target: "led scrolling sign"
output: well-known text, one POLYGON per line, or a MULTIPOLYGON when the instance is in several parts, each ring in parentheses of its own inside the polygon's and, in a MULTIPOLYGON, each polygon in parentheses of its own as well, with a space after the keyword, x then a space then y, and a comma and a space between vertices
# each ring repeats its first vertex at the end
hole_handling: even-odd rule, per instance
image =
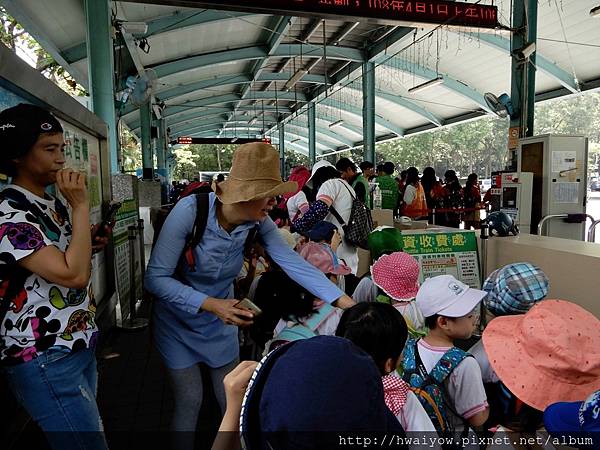
POLYGON ((471 3, 436 0, 421 1, 413 0, 254 0, 250 1, 238 0, 205 1, 201 0, 184 0, 185 5, 193 5, 224 9, 270 13, 284 12, 301 15, 322 15, 364 18, 387 22, 393 22, 397 21, 442 24, 483 28, 497 28, 498 22, 497 7, 492 5, 483 5, 471 3))

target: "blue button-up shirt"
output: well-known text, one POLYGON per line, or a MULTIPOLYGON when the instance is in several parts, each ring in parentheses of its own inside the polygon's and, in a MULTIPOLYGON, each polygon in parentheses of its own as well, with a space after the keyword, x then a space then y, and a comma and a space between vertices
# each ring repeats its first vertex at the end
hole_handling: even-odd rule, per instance
MULTIPOLYGON (((212 367, 219 367, 229 363, 239 356, 236 326, 226 325, 215 314, 199 310, 207 297, 224 299, 233 298, 233 281, 240 272, 243 262, 243 249, 248 233, 258 222, 250 222, 239 225, 230 233, 226 232, 217 221, 215 195, 211 193, 207 225, 199 245, 194 249, 197 270, 191 273, 185 266, 183 282, 173 276, 188 236, 191 234, 196 215, 196 201, 194 196, 182 199, 169 214, 154 248, 146 271, 145 286, 157 299, 154 310, 154 334, 157 347, 167 366, 173 369, 187 368, 202 361, 212 367)), ((286 244, 271 219, 267 218, 260 222, 259 232, 267 253, 292 279, 322 300, 331 303, 345 294, 326 278, 323 273, 307 262, 286 244)))

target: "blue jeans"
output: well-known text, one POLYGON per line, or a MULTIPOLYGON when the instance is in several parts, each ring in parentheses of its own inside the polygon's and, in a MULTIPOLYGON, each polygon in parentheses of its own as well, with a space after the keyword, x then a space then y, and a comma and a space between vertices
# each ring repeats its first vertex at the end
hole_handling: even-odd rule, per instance
POLYGON ((96 400, 97 375, 96 362, 94 351, 90 349, 72 352, 50 349, 37 358, 25 363, 3 368, 10 388, 14 395, 44 432, 53 450, 106 450, 107 446, 96 400))

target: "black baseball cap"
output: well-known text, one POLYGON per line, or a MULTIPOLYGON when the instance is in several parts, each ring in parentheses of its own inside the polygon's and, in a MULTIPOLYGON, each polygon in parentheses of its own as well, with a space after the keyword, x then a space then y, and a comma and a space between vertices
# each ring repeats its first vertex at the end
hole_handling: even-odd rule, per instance
POLYGON ((0 160, 4 162, 23 156, 31 149, 41 134, 46 133, 62 133, 63 129, 60 123, 55 116, 45 109, 34 105, 21 103, 16 106, 3 110, 0 114, 0 141, 4 150, 0 154, 0 160))

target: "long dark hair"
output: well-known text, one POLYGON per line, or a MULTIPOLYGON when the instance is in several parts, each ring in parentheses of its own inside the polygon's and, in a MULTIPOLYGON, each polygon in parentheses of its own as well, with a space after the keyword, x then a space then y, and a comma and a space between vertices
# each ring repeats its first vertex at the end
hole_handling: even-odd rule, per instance
POLYGON ((413 184, 411 185, 416 185, 419 181, 418 169, 415 167, 409 167, 407 170, 407 174, 405 183, 406 185, 413 184))
POLYGON ((264 313, 254 318, 254 323, 249 330, 252 338, 259 346, 264 346, 267 341, 273 338, 273 331, 280 319, 290 320, 296 317, 306 317, 315 312, 313 304, 314 295, 292 280, 285 272, 278 270, 263 273, 258 283, 253 302, 260 307, 264 313))
POLYGON ((336 168, 332 166, 324 166, 317 170, 312 180, 313 188, 313 192, 315 196, 318 192, 322 184, 326 181, 336 178, 340 178, 340 174, 336 168))
POLYGON ((429 192, 437 181, 437 178, 435 173, 435 169, 432 167, 426 167, 423 172, 421 179, 421 183, 426 193, 430 193, 429 192))
POLYGON ((373 358, 381 374, 385 375, 385 362, 390 358, 397 361, 403 349, 408 336, 408 331, 406 323, 401 313, 390 304, 375 302, 359 303, 343 312, 336 331, 336 336, 347 338, 373 358))
POLYGON ((468 176, 465 187, 468 189, 477 184, 477 181, 478 175, 474 173, 472 173, 468 176))

